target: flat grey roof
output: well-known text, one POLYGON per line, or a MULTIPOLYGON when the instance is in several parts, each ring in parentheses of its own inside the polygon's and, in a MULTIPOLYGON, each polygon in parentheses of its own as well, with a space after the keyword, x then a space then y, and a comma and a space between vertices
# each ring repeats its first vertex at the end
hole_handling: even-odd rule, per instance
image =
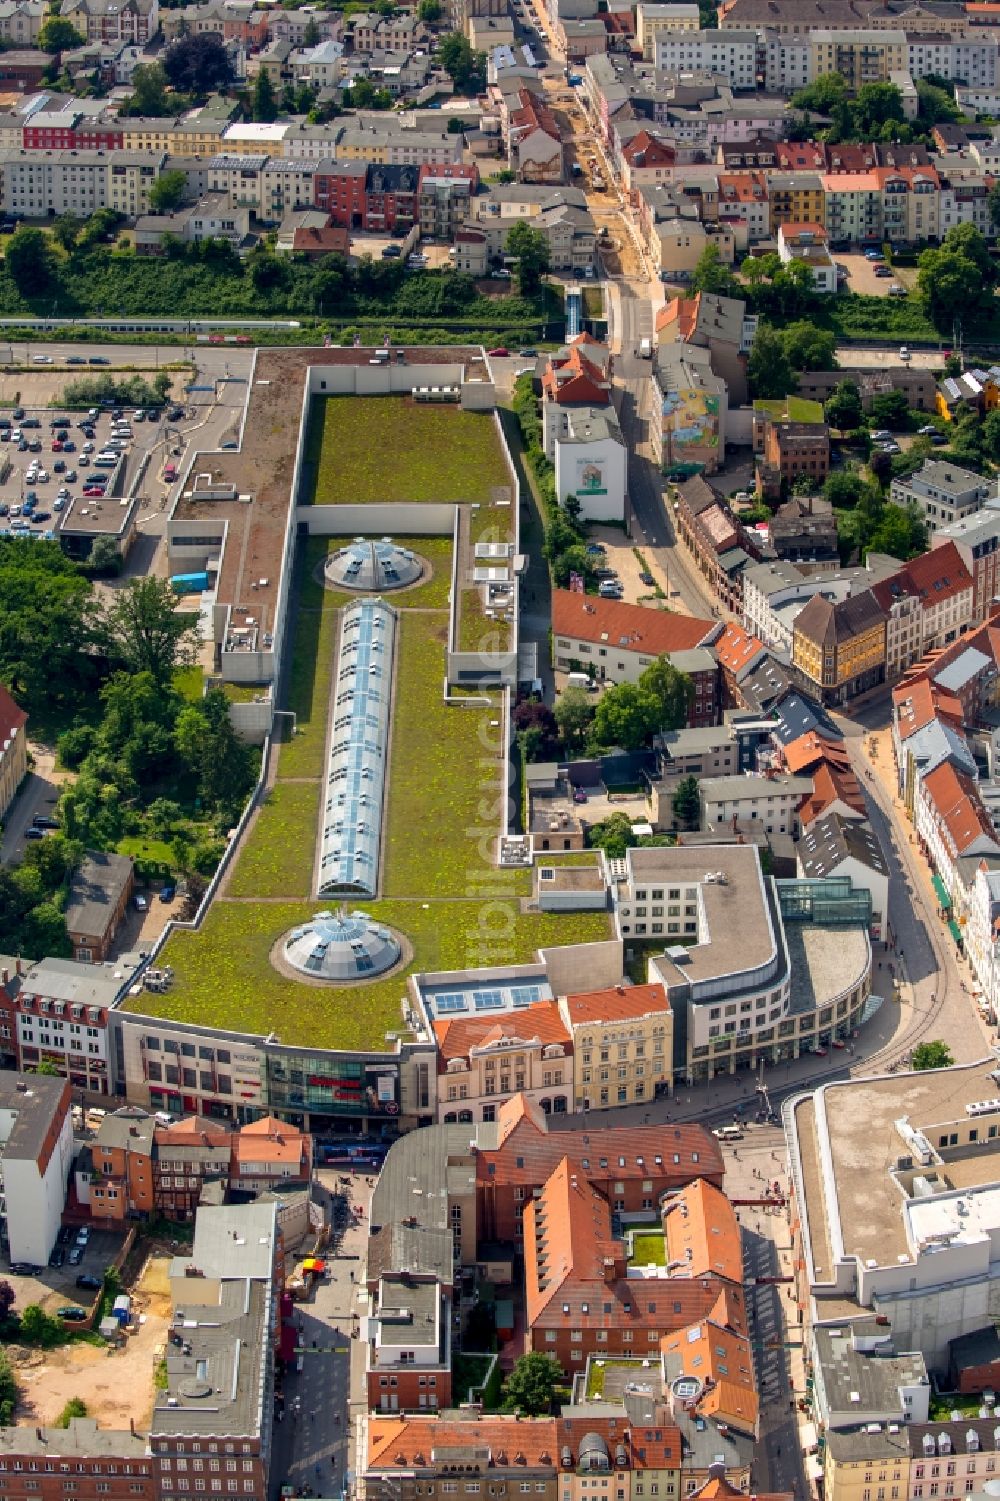
POLYGON ((7 1160, 37 1161, 54 1116, 58 1109, 67 1086, 66 1079, 46 1075, 0 1072, 0 1110, 12 1112, 13 1118, 10 1134, 0 1147, 0 1156, 7 1160))
POLYGON ((21 974, 21 994, 87 1005, 111 1007, 129 973, 127 966, 120 968, 113 963, 92 964, 66 959, 46 958, 33 964, 21 974))
POLYGON ((870 948, 864 927, 826 927, 813 924, 785 921, 785 935, 790 967, 790 1014, 802 1013, 820 1008, 847 989, 859 983, 867 972, 870 962, 870 948))
MULTIPOLYGON (((266 1360, 271 1358, 270 1316, 271 1290, 269 1283, 238 1278, 221 1283, 217 1305, 193 1304, 186 1307, 178 1295, 174 1323, 192 1351, 186 1356, 181 1347, 166 1345, 167 1388, 157 1394, 151 1425, 151 1436, 192 1435, 256 1437, 261 1434, 266 1360)), ((215 1209, 199 1209, 195 1228, 203 1216, 225 1212, 215 1209)))
POLYGON ((449 1184, 460 1192, 460 1182, 474 1194, 476 1173, 472 1144, 477 1127, 470 1125, 433 1125, 399 1138, 392 1146, 377 1180, 370 1207, 369 1275, 377 1268, 371 1252, 376 1249, 378 1270, 386 1271, 403 1269, 436 1275, 448 1286, 453 1281, 453 1240, 448 1208, 449 1184))
MULTIPOLYGON (((859 1419, 867 1412, 894 1412, 902 1405, 898 1387, 928 1381, 924 1356, 918 1352, 894 1353, 888 1328, 884 1329, 886 1350, 864 1352, 856 1349, 851 1327, 836 1328, 819 1325, 812 1330, 830 1409, 853 1410, 859 1419), (857 1393, 861 1400, 852 1402, 852 1393, 857 1393)), ((866 1319, 865 1334, 869 1332, 866 1319)))
POLYGON ((199 1210, 197 1219, 190 1263, 208 1277, 267 1279, 272 1275, 277 1218, 275 1204, 254 1203, 199 1210))
POLYGON ((726 776, 701 778, 699 786, 706 800, 720 801, 759 797, 764 798, 777 793, 805 797, 811 793, 813 785, 811 778, 803 776, 785 775, 770 777, 754 774, 748 775, 734 774, 726 776))
POLYGON ((138 1459, 147 1457, 147 1440, 145 1435, 132 1431, 99 1427, 95 1419, 87 1417, 71 1418, 68 1428, 27 1426, 0 1427, 0 1454, 31 1455, 75 1458, 104 1457, 138 1459))

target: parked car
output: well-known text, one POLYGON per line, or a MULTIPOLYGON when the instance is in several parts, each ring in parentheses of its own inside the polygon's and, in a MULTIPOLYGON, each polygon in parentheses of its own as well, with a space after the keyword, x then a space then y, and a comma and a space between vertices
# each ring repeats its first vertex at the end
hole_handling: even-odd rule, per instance
POLYGON ((68 1263, 73 1266, 77 1266, 82 1262, 85 1252, 85 1247, 78 1244, 73 1246, 68 1255, 68 1263))
POLYGON ((57 1244, 50 1255, 48 1264, 50 1268, 59 1268, 63 1266, 66 1254, 65 1250, 61 1245, 57 1244))
POLYGON ((9 506, 7 502, 0 502, 0 517, 6 517, 9 513, 9 506))
POLYGON ((892 275, 890 268, 883 263, 874 265, 874 276, 877 278, 886 278, 892 275))
POLYGON ((68 1225, 62 1225, 58 1231, 57 1240, 60 1245, 68 1246, 74 1237, 74 1231, 72 1226, 68 1225))
POLYGON ((107 358, 98 356, 88 357, 88 364, 92 366, 107 366, 110 362, 107 358))
POLYGON ((903 345, 899 347, 898 356, 902 361, 907 362, 911 359, 911 353, 907 346, 903 345))
POLYGON ((88 1244, 90 1237, 90 1231, 89 1227, 85 1226, 79 1229, 76 1236, 76 1245, 83 1247, 88 1244))
POLYGON ((86 1310, 78 1305, 67 1305, 57 1309, 57 1316, 66 1321, 78 1322, 86 1320, 88 1316, 86 1310))
POLYGON ((16 1275, 23 1276, 37 1276, 43 1270, 41 1266, 35 1264, 20 1262, 11 1262, 11 1272, 16 1275))
POLYGON ((31 518, 32 524, 38 525, 51 520, 51 513, 46 511, 40 511, 32 514, 31 518))
POLYGON ((166 885, 161 890, 159 894, 159 900, 163 903, 169 903, 173 901, 176 893, 176 888, 172 885, 166 885))
POLYGON ((640 580, 643 585, 650 587, 655 585, 655 580, 653 575, 647 571, 640 572, 640 580))
POLYGON ((53 472, 57 474, 63 474, 66 469, 66 461, 60 458, 55 461, 53 465, 53 472))
POLYGON ((137 892, 133 899, 135 910, 143 912, 149 910, 149 898, 143 894, 137 892))
POLYGON ((77 472, 75 468, 70 468, 65 473, 64 478, 67 484, 71 484, 77 482, 77 472))
POLYGON ((102 1283, 101 1279, 91 1274, 79 1274, 75 1280, 75 1285, 82 1290, 94 1291, 98 1291, 102 1288, 102 1283))
POLYGON ((78 356, 69 356, 66 361, 67 365, 77 366, 86 365, 86 359, 78 356))
POLYGON ((504 358, 509 357, 509 352, 507 348, 502 346, 498 346, 488 351, 488 355, 491 357, 504 358))

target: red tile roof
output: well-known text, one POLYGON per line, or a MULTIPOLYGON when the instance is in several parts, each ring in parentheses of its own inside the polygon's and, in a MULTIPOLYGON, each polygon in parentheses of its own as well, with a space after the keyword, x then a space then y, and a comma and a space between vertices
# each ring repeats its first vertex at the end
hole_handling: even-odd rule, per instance
POLYGON ((848 755, 841 744, 830 740, 815 730, 811 730, 783 746, 783 757, 788 770, 795 774, 808 770, 824 760, 843 770, 849 769, 850 763, 848 755))
POLYGON ((944 762, 923 778, 925 795, 935 812, 955 856, 964 854, 975 841, 983 837, 995 839, 993 826, 981 801, 974 781, 967 775, 958 771, 950 762, 944 762))
POLYGON ((23 728, 27 722, 28 716, 17 704, 5 686, 0 683, 0 750, 7 741, 13 739, 17 731, 23 728))
POLYGON ((445 1065, 450 1058, 468 1058, 470 1050, 507 1038, 528 1042, 537 1038, 542 1044, 561 1043, 569 1050, 572 1040, 555 1001, 541 1001, 506 1016, 455 1017, 436 1020, 433 1027, 437 1038, 440 1065, 445 1065))
POLYGON ((713 644, 713 649, 719 662, 723 669, 735 675, 743 671, 765 648, 760 640, 735 623, 727 623, 722 633, 713 644))
POLYGON ((756 1389, 750 1345, 746 1336, 706 1321, 664 1337, 660 1346, 671 1376, 692 1375, 705 1383, 705 1389, 697 1403, 696 1412, 755 1434, 759 1415, 759 1401, 756 1389))
POLYGON ((833 804, 840 802, 860 816, 864 816, 866 812, 865 802, 858 780, 852 771, 841 769, 826 759, 813 770, 813 791, 804 801, 799 810, 801 826, 806 827, 830 809, 833 804))
MULTIPOLYGON (((936 686, 926 675, 905 680, 893 689, 893 701, 896 711, 899 738, 904 741, 933 720, 939 717, 954 724, 958 728, 962 726, 963 716, 962 706, 959 698, 936 686)), ((969 644, 969 638, 963 638, 963 648, 969 644)))
POLYGON ((967 590, 971 595, 973 580, 954 542, 949 542, 940 547, 931 549, 905 564, 894 577, 910 592, 916 594, 925 609, 933 608, 967 590))
POLYGON ((627 987, 621 986, 599 991, 565 996, 565 1004, 571 1023, 580 1024, 626 1020, 658 1013, 669 1014, 671 1008, 663 984, 641 984, 627 987))
POLYGON ((555 635, 621 648, 653 657, 691 649, 699 644, 711 628, 713 622, 675 613, 557 589, 552 596, 552 626, 555 635))
POLYGON ((471 1445, 489 1452, 489 1468, 513 1466, 518 1455, 518 1466, 546 1467, 554 1463, 558 1453, 555 1418, 521 1420, 514 1416, 482 1416, 478 1418, 447 1419, 439 1415, 395 1418, 371 1417, 368 1427, 368 1469, 401 1467, 434 1470, 441 1465, 442 1459, 432 1460, 432 1453, 452 1448, 465 1449, 471 1445))
POLYGON ((740 1285, 743 1279, 743 1263, 740 1230, 735 1211, 724 1192, 702 1179, 698 1179, 668 1199, 663 1208, 663 1223, 668 1263, 683 1262, 684 1275, 696 1276, 710 1274, 740 1285))
POLYGON ((676 160, 677 152, 671 144, 653 135, 645 129, 638 132, 622 149, 623 158, 633 166, 638 165, 644 167, 652 166, 673 165, 676 160), (641 153, 645 159, 638 164, 635 159, 641 153))

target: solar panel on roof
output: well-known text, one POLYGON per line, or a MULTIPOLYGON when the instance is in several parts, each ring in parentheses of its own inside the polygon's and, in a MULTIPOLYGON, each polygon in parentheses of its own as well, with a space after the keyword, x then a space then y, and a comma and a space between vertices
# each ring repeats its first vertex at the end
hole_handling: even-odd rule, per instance
POLYGON ((503 1008, 503 997, 501 992, 497 990, 484 990, 471 993, 476 1010, 486 1010, 503 1008))
POLYGON ((509 992, 511 1001, 514 1006, 524 1006, 535 1003, 541 998, 541 986, 532 984, 523 986, 511 986, 509 992))
POLYGON ((466 996, 462 993, 444 993, 434 999, 434 1007, 438 1015, 460 1012, 468 1009, 466 996))

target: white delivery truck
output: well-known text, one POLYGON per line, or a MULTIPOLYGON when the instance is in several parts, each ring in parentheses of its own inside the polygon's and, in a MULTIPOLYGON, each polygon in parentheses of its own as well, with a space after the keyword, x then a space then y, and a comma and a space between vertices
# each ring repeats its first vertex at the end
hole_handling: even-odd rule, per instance
POLYGON ((644 359, 651 359, 652 355, 652 342, 651 338, 645 337, 640 339, 638 351, 639 356, 644 359))

